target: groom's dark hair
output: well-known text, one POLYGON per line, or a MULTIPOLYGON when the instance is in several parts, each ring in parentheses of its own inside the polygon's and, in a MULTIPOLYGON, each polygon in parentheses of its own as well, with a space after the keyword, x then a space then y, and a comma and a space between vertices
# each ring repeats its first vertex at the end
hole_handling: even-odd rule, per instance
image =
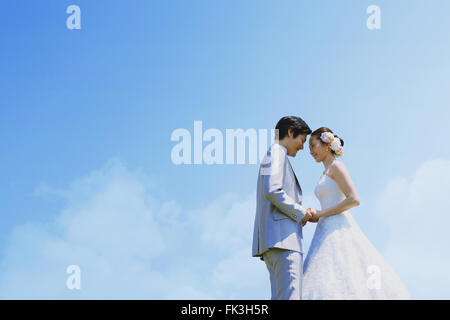
POLYGON ((289 129, 292 129, 294 134, 294 138, 295 138, 300 134, 304 134, 308 135, 312 133, 312 131, 305 121, 299 117, 293 116, 286 116, 282 118, 281 118, 278 122, 275 129, 278 129, 278 133, 279 135, 278 139, 281 140, 288 134, 289 129))

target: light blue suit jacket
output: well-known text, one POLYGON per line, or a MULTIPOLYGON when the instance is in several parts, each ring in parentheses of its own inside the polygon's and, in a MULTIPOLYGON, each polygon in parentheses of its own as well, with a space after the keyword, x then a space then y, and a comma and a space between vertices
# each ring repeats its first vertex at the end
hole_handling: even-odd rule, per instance
POLYGON ((269 149, 260 167, 257 185, 257 202, 254 229, 252 254, 254 257, 260 256, 263 261, 262 254, 271 248, 281 248, 300 252, 304 253, 301 220, 305 215, 306 209, 301 205, 302 201, 302 191, 288 158, 286 148, 278 143, 274 143, 269 149))

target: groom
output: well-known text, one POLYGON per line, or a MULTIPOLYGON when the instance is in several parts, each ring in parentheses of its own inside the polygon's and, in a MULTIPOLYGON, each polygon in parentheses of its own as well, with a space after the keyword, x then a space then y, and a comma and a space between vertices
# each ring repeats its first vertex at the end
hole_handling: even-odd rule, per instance
POLYGON ((295 157, 298 151, 302 149, 308 135, 312 132, 308 125, 300 117, 286 116, 279 120, 276 126, 277 136, 273 145, 269 148, 260 168, 257 186, 257 203, 254 230, 252 255, 265 261, 270 276, 272 300, 301 300, 301 290, 303 270, 303 246, 302 227, 312 216, 313 210, 302 207, 302 193, 301 188, 287 156, 295 157))

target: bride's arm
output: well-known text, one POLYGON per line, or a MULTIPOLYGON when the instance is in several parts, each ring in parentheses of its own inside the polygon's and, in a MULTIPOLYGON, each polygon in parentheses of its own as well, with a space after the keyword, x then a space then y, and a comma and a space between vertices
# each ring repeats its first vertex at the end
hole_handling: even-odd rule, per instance
POLYGON ((360 204, 359 198, 355 187, 349 174, 345 166, 342 162, 335 161, 329 171, 329 175, 337 184, 342 192, 345 194, 346 198, 335 206, 326 209, 322 211, 318 211, 317 214, 318 217, 326 217, 334 215, 339 214, 354 207, 359 206, 360 204))

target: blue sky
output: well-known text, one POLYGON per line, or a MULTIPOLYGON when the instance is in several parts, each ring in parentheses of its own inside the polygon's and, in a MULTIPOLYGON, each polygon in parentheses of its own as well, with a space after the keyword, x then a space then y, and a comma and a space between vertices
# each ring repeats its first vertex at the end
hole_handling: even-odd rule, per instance
MULTIPOLYGON (((270 290, 264 265, 250 257, 257 165, 175 166, 171 161, 171 133, 179 127, 193 131, 193 120, 201 120, 205 129, 272 128, 283 115, 299 115, 314 129, 325 124, 345 140, 345 161, 360 194, 362 205, 352 212, 367 236, 390 261, 416 298, 450 298, 450 294, 439 281, 450 283, 448 275, 433 278, 425 273, 422 264, 412 268, 420 258, 427 260, 426 252, 443 252, 434 265, 443 269, 450 263, 444 229, 438 245, 434 241, 436 224, 445 225, 449 206, 443 200, 449 177, 450 150, 446 145, 450 95, 450 61, 448 1, 272 1, 122 1, 3 1, 0 8, 0 127, 2 163, 0 170, 0 209, 3 217, 0 227, 0 293, 2 297, 47 297, 228 298, 267 298, 270 290), (92 249, 72 232, 91 226, 94 235, 109 211, 116 224, 105 226, 97 251, 107 250, 102 246, 121 240, 123 248, 167 242, 167 250, 182 250, 190 268, 182 271, 187 275, 158 294, 151 288, 170 266, 177 275, 177 260, 167 259, 163 252, 149 252, 149 262, 130 253, 129 260, 140 262, 120 269, 123 274, 136 267, 152 273, 147 287, 127 296, 126 280, 108 288, 104 283, 88 284, 79 292, 55 289, 39 290, 39 282, 30 288, 21 273, 24 263, 42 271, 52 283, 65 285, 66 250, 51 258, 46 256, 48 239, 77 248, 92 249), (381 8, 382 30, 371 31, 366 28, 366 8, 374 3, 381 8), (73 3, 81 7, 81 30, 66 29, 67 7, 73 3), (148 228, 154 231, 149 239, 129 241, 128 236, 150 214, 148 228), (134 222, 119 236, 123 212, 135 212, 134 222), (401 197, 417 198, 430 200, 405 209, 401 197), (223 219, 231 225, 222 229, 222 238, 209 234, 223 219), (220 277, 228 265, 243 266, 236 275, 220 277), (76 229, 84 212, 90 212, 95 219, 76 229), (409 239, 397 236, 406 230, 413 230, 419 224, 423 227, 409 239), (166 224, 163 213, 172 217, 174 230, 184 229, 176 236, 166 224), (240 240, 233 247, 213 250, 231 238, 240 240), (246 287, 235 287, 249 273, 255 274, 246 287), (423 248, 421 257, 412 249, 420 243, 434 246, 423 248), (123 199, 116 204, 116 191, 136 200, 123 199), (400 207, 411 215, 398 220, 400 207), (190 240, 189 251, 177 246, 190 240), (417 196, 415 185, 424 186, 417 196), (393 184, 403 186, 403 190, 392 189, 393 184), (91 205, 98 202, 111 210, 91 205), (422 286, 414 284, 419 276, 422 286), (61 219, 69 212, 70 219, 61 219)), ((314 204, 313 189, 323 169, 304 151, 291 161, 308 200, 314 204)), ((95 258, 79 253, 87 274, 95 258)), ((111 276, 115 274, 116 254, 112 251, 105 263, 112 266, 111 276)))

